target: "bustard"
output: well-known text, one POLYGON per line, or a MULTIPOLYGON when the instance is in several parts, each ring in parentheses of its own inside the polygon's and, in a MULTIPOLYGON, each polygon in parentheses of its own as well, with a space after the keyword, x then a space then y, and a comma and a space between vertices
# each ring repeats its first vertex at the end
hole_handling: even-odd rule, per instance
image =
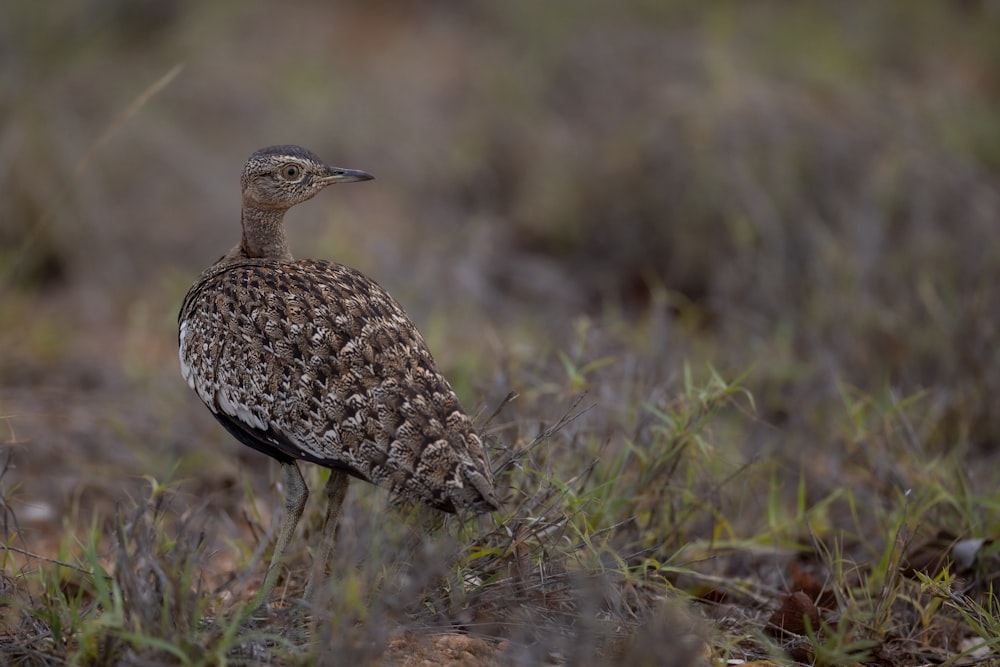
POLYGON ((286 502, 268 572, 249 610, 250 614, 268 601, 276 583, 282 557, 304 509, 309 492, 295 460, 300 459, 330 468, 320 567, 324 566, 331 552, 334 529, 350 476, 388 487, 393 499, 423 503, 447 512, 465 510, 478 514, 499 508, 490 468, 481 441, 448 382, 439 372, 425 342, 398 302, 372 280, 345 265, 319 260, 294 260, 286 243, 283 218, 287 210, 333 184, 373 179, 366 171, 330 167, 309 150, 289 145, 261 149, 250 156, 242 173, 242 237, 239 244, 201 274, 186 295, 179 316, 179 355, 182 374, 219 422, 239 441, 281 462, 287 487, 286 502))

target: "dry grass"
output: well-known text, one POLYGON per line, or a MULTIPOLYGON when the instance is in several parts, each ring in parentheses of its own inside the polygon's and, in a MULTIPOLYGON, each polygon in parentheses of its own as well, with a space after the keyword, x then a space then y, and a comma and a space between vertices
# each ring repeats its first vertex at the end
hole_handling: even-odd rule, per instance
MULTIPOLYGON (((0 423, 6 464, 0 477, 0 516, 6 544, 0 588, 0 656, 9 664, 421 664, 659 664, 722 664, 732 659, 827 665, 998 664, 996 452, 1000 382, 999 122, 996 3, 856 2, 822 5, 580 2, 565 6, 527 2, 412 5, 303 3, 292 13, 235 3, 87 3, 55 13, 15 0, 1 8, 0 147, 0 423), (387 510, 382 491, 355 484, 348 498, 327 593, 313 609, 300 604, 321 507, 311 502, 270 619, 243 630, 232 620, 259 583, 282 495, 269 462, 224 437, 176 372, 175 313, 187 284, 236 240, 237 179, 243 158, 262 144, 300 142, 336 162, 376 173, 376 191, 345 188, 291 214, 293 250, 349 263, 372 275, 407 305, 467 406, 480 411, 507 501, 502 512, 467 524, 419 510, 387 510)), ((322 488, 322 471, 308 471, 311 488, 322 488)))

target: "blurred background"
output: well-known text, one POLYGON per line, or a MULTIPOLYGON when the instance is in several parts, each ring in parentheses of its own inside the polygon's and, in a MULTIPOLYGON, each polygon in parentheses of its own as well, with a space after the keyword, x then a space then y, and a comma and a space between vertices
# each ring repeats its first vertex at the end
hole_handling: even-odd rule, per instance
POLYGON ((325 193, 288 215, 293 254, 342 261, 374 277, 406 306, 471 411, 481 410, 517 390, 523 418, 552 422, 572 392, 589 390, 594 428, 613 440, 617 415, 669 395, 684 364, 745 377, 757 414, 729 437, 736 457, 772 456, 830 486, 850 483, 851 465, 872 466, 870 443, 830 424, 867 418, 849 396, 916 404, 906 441, 933 455, 966 457, 972 479, 988 485, 1000 440, 1000 3, 987 0, 810 3, 637 0, 274 3, 95 0, 59 4, 9 0, 0 13, 0 438, 13 454, 4 480, 21 524, 35 530, 35 548, 78 507, 111 509, 147 475, 195 477, 208 492, 238 504, 247 470, 267 484, 271 469, 263 458, 227 438, 184 384, 176 363, 176 313, 188 285, 239 239, 239 175, 246 156, 264 145, 298 142, 338 166, 368 170, 378 180, 325 193))

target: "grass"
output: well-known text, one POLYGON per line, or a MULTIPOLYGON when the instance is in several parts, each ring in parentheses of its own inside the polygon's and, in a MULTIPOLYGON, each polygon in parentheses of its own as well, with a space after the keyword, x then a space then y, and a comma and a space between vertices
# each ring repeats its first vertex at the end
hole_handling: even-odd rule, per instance
MULTIPOLYGON (((958 534, 987 534, 975 523, 988 511, 988 498, 972 496, 960 476, 872 498, 870 479, 813 500, 802 476, 789 506, 777 472, 753 462, 735 466, 724 454, 726 421, 756 419, 748 390, 710 370, 700 375, 688 368, 668 405, 647 407, 632 428, 633 438, 614 443, 597 439, 584 423, 595 408, 583 398, 536 436, 501 437, 516 446, 495 455, 508 502, 493 518, 465 526, 424 511, 383 514, 378 497, 365 496, 350 530, 342 527, 327 599, 312 611, 313 635, 303 647, 288 630, 295 627, 294 603, 309 567, 303 549, 291 564, 275 621, 241 632, 234 611, 249 594, 232 580, 214 587, 206 535, 212 531, 191 497, 149 478, 145 497, 65 538, 56 562, 27 558, 7 581, 5 654, 10 662, 62 664, 214 664, 265 661, 296 664, 348 655, 361 662, 381 661, 390 641, 402 633, 465 633, 504 642, 495 659, 529 662, 548 657, 573 664, 613 661, 677 650, 688 662, 788 655, 811 664, 834 665, 909 660, 931 652, 952 663, 996 646, 989 547, 958 571, 948 565, 949 543, 931 544, 941 565, 903 575, 930 527, 948 526, 958 534), (769 610, 798 589, 818 611, 819 624, 794 635, 768 621, 769 610), (739 509, 755 503, 753 515, 739 509)), ((871 436, 866 422, 878 418, 887 434, 920 403, 915 399, 873 410, 878 401, 856 395, 846 406, 855 419, 843 422, 849 434, 871 436)), ((261 570, 259 552, 238 567, 261 570)), ((565 389, 576 386, 576 373, 566 373, 565 389)), ((504 430, 514 429, 528 420, 516 418, 504 430)), ((565 354, 552 360, 565 371, 565 354)), ((500 415, 518 410, 516 399, 500 415)))
MULTIPOLYGON (((17 1, 4 8, 7 78, 0 80, 0 184, 0 419, 3 429, 0 661, 11 664, 489 664, 724 664, 730 660, 826 665, 999 664, 996 581, 998 559, 996 469, 1000 255, 997 251, 997 15, 988 3, 841 3, 837 7, 594 0, 566 5, 468 3, 460 10, 302 5, 292 18, 224 2, 209 10, 174 2, 156 14, 87 4, 52 16, 17 1), (177 376, 174 313, 194 274, 233 244, 238 162, 260 143, 302 142, 336 161, 377 173, 376 190, 345 189, 291 214, 292 246, 305 254, 347 260, 382 282, 408 309, 488 438, 506 505, 494 515, 465 523, 414 508, 387 509, 384 492, 356 483, 348 496, 327 586, 314 609, 301 607, 322 507, 311 500, 269 619, 242 630, 233 620, 260 582, 283 496, 272 465, 226 438, 177 376)), ((324 471, 307 467, 309 487, 322 489, 324 471)))

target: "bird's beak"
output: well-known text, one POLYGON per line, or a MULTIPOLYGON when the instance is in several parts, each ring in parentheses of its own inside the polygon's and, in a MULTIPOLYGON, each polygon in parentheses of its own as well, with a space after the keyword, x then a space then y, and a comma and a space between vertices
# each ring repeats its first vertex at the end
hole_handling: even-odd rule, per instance
POLYGON ((332 167, 328 167, 328 175, 324 176, 317 180, 324 185, 330 185, 340 183, 373 180, 374 176, 364 171, 360 170, 332 167))

